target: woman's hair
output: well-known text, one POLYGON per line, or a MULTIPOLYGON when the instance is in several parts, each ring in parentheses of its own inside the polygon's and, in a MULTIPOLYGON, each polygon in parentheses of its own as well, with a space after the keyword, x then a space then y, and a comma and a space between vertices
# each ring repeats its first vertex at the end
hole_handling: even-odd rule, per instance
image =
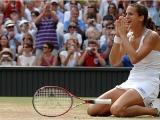
POLYGON ((33 38, 31 34, 29 33, 25 33, 22 39, 24 43, 24 40, 27 40, 31 42, 32 44, 33 42, 33 38))
POLYGON ((108 7, 108 11, 107 9, 108 15, 112 15, 111 14, 109 10, 111 7, 112 6, 113 6, 115 10, 113 14, 114 14, 113 18, 114 16, 114 21, 118 16, 117 12, 118 14, 118 9, 115 3, 110 3, 108 7))
POLYGON ((113 6, 116 11, 114 12, 117 12, 117 7, 115 3, 110 3, 108 7, 108 13, 111 6, 113 6))
POLYGON ((151 17, 148 17, 146 25, 146 27, 152 30, 156 31, 156 26, 154 22, 153 22, 151 17))
POLYGON ((23 46, 26 45, 28 47, 33 49, 33 44, 28 42, 24 42, 23 45, 23 46))
POLYGON ((92 32, 92 38, 97 40, 98 39, 99 39, 101 33, 95 28, 95 27, 92 26, 88 27, 85 33, 85 34, 87 38, 89 34, 90 36, 90 32, 92 32))
POLYGON ((73 43, 75 43, 78 49, 80 46, 80 45, 76 36, 70 36, 68 40, 66 42, 65 46, 64 46, 66 50, 68 50, 67 46, 69 42, 69 41, 73 41, 73 43))
MULTIPOLYGON (((3 36, 8 40, 9 39, 7 35, 3 34, 0 36, 0 40, 1 40, 3 36)), ((1 43, 0 45, 0 51, 2 51, 2 48, 3 50, 1 43)), ((9 41, 7 47, 9 48, 9 41)))
POLYGON ((98 11, 97 10, 96 6, 90 5, 88 5, 88 9, 93 9, 93 12, 87 12, 87 18, 90 19, 96 19, 97 15, 96 15, 98 11))
POLYGON ((143 25, 150 29, 155 30, 155 25, 151 18, 149 17, 148 16, 148 12, 147 8, 143 5, 139 3, 135 3, 128 5, 134 7, 135 7, 139 16, 144 16, 144 18, 143 25))
POLYGON ((51 49, 52 52, 54 48, 54 46, 52 42, 47 42, 43 45, 47 45, 49 49, 51 49))

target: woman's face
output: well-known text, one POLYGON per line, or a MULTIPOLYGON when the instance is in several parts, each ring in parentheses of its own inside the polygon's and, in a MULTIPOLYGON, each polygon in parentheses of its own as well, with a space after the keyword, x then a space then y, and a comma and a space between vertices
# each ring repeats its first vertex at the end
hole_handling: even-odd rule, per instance
POLYGON ((44 44, 43 47, 43 53, 47 53, 50 52, 50 49, 47 44, 44 44))
POLYGON ((3 46, 8 46, 8 39, 4 36, 2 36, 0 40, 0 44, 3 46))
POLYGON ((95 8, 92 6, 88 6, 88 13, 95 13, 95 8))
POLYGON ((111 25, 108 25, 105 27, 106 31, 106 35, 110 35, 114 33, 115 31, 115 29, 114 24, 109 24, 111 25))
POLYGON ((20 27, 23 32, 27 32, 29 29, 29 23, 24 23, 24 24, 20 26, 22 27, 20 27))
POLYGON ((23 47, 24 52, 28 53, 32 51, 32 47, 26 44, 24 44, 23 47))
POLYGON ((116 7, 113 5, 109 5, 108 11, 111 15, 112 14, 116 12, 116 7))
POLYGON ((33 43, 33 40, 31 35, 25 34, 23 38, 23 42, 26 43, 33 43))
POLYGON ((77 47, 75 42, 76 41, 71 39, 67 41, 67 48, 68 50, 72 50, 77 48, 77 47))
POLYGON ((135 28, 141 24, 142 24, 142 23, 144 19, 144 17, 143 16, 139 16, 135 7, 129 6, 128 5, 126 12, 126 22, 127 20, 126 25, 130 28, 135 28))
POLYGON ((76 30, 76 26, 70 25, 68 30, 69 30, 70 33, 74 33, 76 30))

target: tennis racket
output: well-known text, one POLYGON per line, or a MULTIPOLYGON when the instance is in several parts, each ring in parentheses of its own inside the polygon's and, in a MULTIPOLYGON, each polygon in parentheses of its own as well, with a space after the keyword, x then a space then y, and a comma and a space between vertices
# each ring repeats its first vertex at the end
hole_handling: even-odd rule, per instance
POLYGON ((37 113, 43 116, 50 117, 55 117, 63 115, 73 108, 83 104, 111 104, 111 99, 91 99, 85 100, 75 96, 75 95, 72 94, 67 90, 61 87, 57 86, 45 86, 40 88, 39 88, 35 93, 33 97, 32 102, 34 108, 37 113), (76 98, 77 99, 81 102, 73 107, 73 104, 76 98))

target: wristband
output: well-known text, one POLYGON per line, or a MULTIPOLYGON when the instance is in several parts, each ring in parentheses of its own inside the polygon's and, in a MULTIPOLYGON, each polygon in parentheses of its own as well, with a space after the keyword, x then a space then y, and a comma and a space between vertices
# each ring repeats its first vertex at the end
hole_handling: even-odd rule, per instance
POLYGON ((115 35, 114 39, 114 43, 119 44, 121 43, 121 38, 115 35))

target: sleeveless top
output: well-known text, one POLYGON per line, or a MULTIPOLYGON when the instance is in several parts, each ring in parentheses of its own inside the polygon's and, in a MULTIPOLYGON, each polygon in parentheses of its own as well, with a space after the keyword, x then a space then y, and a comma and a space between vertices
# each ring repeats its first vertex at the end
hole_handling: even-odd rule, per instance
MULTIPOLYGON (((139 62, 135 64, 134 65, 135 68, 143 69, 143 70, 147 69, 151 69, 158 70, 160 71, 160 51, 158 51, 152 50, 148 55, 139 62)), ((138 52, 143 45, 144 39, 145 37, 150 31, 148 28, 144 34, 143 34, 141 38, 139 47, 136 51, 138 52)))
MULTIPOLYGON (((134 66, 130 72, 130 74, 128 80, 132 80, 136 78, 138 78, 138 79, 143 81, 144 80, 152 80, 157 83, 160 84, 160 79, 159 81, 160 73, 160 51, 158 51, 152 50, 151 52, 140 61, 138 63, 134 64, 134 66)), ((146 30, 143 34, 140 41, 139 48, 135 51, 138 52, 143 45, 146 35, 150 32, 152 31, 148 29, 146 29, 146 30)))
MULTIPOLYGON (((160 51, 158 51, 152 50, 150 53, 141 60, 138 63, 134 64, 134 66, 130 72, 130 73, 127 80, 121 84, 116 87, 124 89, 128 88, 135 89, 141 96, 144 100, 144 103, 147 107, 147 105, 152 99, 150 98, 157 98, 160 90, 160 70, 160 51)), ((146 29, 142 36, 140 40, 140 43, 138 49, 135 51, 137 52, 140 50, 143 45, 146 35, 152 30, 146 29)), ((130 37, 129 38, 130 40, 130 37)))
POLYGON ((26 57, 26 56, 22 54, 22 55, 19 56, 19 61, 20 59, 21 66, 33 66, 33 64, 36 59, 36 57, 34 56, 26 57))
POLYGON ((41 59, 42 60, 40 65, 43 66, 53 66, 52 63, 53 63, 55 58, 53 57, 55 56, 51 56, 50 59, 46 60, 43 56, 41 59))

